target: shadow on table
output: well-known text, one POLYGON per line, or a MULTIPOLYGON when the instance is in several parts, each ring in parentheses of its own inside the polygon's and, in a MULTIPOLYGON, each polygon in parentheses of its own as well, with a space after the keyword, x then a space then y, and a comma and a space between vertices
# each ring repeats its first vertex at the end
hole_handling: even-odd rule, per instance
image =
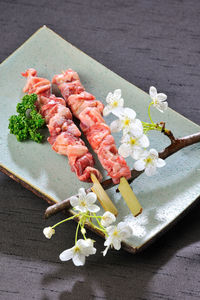
MULTIPOLYGON (((199 223, 200 211, 200 203, 194 209, 167 233, 147 249, 136 255, 132 255, 124 251, 109 251, 105 258, 101 252, 104 248, 102 239, 89 232, 90 237, 96 240, 95 246, 98 250, 97 254, 88 258, 84 267, 75 267, 71 262, 61 263, 58 258, 60 252, 73 246, 75 227, 73 221, 62 225, 57 229, 56 234, 50 241, 46 240, 42 234, 43 227, 51 225, 59 221, 64 216, 58 215, 46 221, 42 221, 43 212, 46 207, 46 203, 21 187, 21 186, 5 176, 3 179, 3 188, 0 190, 10 190, 10 192, 6 192, 2 202, 1 213, 1 228, 0 243, 1 247, 0 252, 9 256, 15 257, 21 257, 22 263, 28 260, 30 263, 30 271, 36 265, 40 264, 42 269, 35 274, 40 283, 40 290, 44 290, 40 299, 46 300, 53 299, 92 299, 96 298, 109 299, 131 299, 134 294, 134 299, 140 298, 145 299, 155 276, 158 276, 161 285, 165 285, 165 280, 176 280, 177 271, 173 264, 173 257, 178 254, 180 256, 183 249, 199 241, 200 233, 199 223), (55 298, 52 298, 52 292, 56 292, 55 298)), ((194 251, 190 251, 188 258, 195 263, 196 257, 194 251)), ((38 289, 38 285, 34 288, 38 289)))

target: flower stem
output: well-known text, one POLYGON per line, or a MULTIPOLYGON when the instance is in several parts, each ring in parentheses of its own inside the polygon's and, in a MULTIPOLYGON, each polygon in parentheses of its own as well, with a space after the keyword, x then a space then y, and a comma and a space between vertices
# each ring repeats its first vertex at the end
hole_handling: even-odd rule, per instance
MULTIPOLYGON (((98 215, 97 217, 95 213, 93 214, 96 219, 97 223, 98 223, 99 227, 105 230, 103 226, 101 224, 98 219, 98 215)), ((101 216, 101 218, 102 218, 102 217, 101 216)))
POLYGON ((95 216, 84 214, 85 217, 90 218, 102 218, 102 216, 97 216, 93 215, 95 216))
POLYGON ((151 123, 154 124, 154 123, 151 116, 150 109, 152 104, 154 104, 154 102, 151 102, 149 105, 148 109, 148 113, 151 123))
POLYGON ((75 240, 75 246, 77 242, 78 233, 80 225, 80 221, 79 221, 76 229, 75 240))
POLYGON ((153 130, 162 131, 163 129, 163 127, 159 125, 154 123, 152 124, 153 123, 142 122, 143 127, 145 135, 148 131, 153 130))
POLYGON ((89 220, 89 222, 91 225, 93 227, 102 232, 107 236, 106 230, 104 229, 102 229, 95 225, 89 220))
POLYGON ((85 228, 84 227, 86 219, 85 214, 84 214, 80 221, 81 231, 82 234, 85 240, 87 239, 84 232, 81 230, 85 228))
POLYGON ((52 228, 54 228, 63 223, 70 220, 74 219, 74 218, 79 216, 80 214, 81 213, 77 214, 68 218, 61 221, 52 226, 52 228))

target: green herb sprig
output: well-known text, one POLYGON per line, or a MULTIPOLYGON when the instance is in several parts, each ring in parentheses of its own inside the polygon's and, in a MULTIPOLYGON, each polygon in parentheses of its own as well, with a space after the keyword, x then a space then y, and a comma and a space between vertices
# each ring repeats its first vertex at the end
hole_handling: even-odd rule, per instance
POLYGON ((17 104, 16 110, 18 114, 19 115, 12 115, 9 119, 9 124, 8 128, 10 129, 10 133, 16 135, 17 140, 21 142, 30 139, 41 144, 43 137, 39 131, 39 129, 43 127, 46 121, 42 118, 41 114, 38 113, 36 109, 35 103, 37 100, 37 96, 36 94, 32 94, 30 95, 26 95, 23 97, 21 102, 17 104))

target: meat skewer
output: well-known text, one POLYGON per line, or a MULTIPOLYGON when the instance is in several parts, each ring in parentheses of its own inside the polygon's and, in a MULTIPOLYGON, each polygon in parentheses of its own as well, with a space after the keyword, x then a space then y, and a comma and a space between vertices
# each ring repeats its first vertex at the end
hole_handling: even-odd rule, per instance
POLYGON ((72 114, 80 120, 80 126, 87 138, 94 151, 96 152, 101 163, 103 167, 107 170, 108 174, 112 179, 115 184, 119 182, 121 177, 124 177, 128 179, 131 177, 131 173, 129 167, 128 167, 124 158, 119 155, 115 143, 114 139, 111 134, 109 126, 107 126, 102 116, 102 112, 104 107, 102 103, 96 99, 92 94, 85 92, 78 75, 74 70, 68 69, 63 74, 55 75, 52 81, 52 83, 57 85, 61 93, 67 104, 71 108, 72 114))
POLYGON ((60 154, 67 156, 69 160, 69 165, 71 166, 71 170, 76 173, 77 177, 82 181, 91 181, 91 173, 94 174, 101 182, 102 176, 98 170, 94 168, 94 160, 92 155, 89 151, 84 142, 80 139, 81 133, 72 120, 72 115, 63 98, 56 97, 55 95, 51 94, 51 85, 50 81, 44 78, 37 77, 37 71, 34 69, 29 69, 24 73, 21 74, 28 79, 23 91, 29 94, 34 93, 38 95, 36 106, 38 110, 45 119, 49 130, 50 136, 48 140, 51 145, 53 150, 60 154))
POLYGON ((78 74, 70 68, 64 72, 53 77, 52 83, 56 84, 67 104, 70 108, 74 116, 80 120, 80 127, 87 138, 94 151, 96 152, 103 167, 107 170, 108 174, 112 179, 115 184, 119 183, 119 189, 129 208, 135 216, 141 213, 142 209, 139 203, 131 189, 127 181, 131 176, 131 172, 123 157, 119 155, 113 136, 111 134, 110 128, 106 124, 102 116, 104 106, 100 101, 96 100, 94 95, 86 92, 80 81, 78 74))

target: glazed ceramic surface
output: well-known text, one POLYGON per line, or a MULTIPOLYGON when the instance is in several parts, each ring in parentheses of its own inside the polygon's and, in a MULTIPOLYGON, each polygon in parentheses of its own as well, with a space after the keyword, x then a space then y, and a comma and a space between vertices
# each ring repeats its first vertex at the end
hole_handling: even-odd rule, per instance
MULTIPOLYGON (((67 42, 45 26, 38 31, 7 59, 0 66, 0 125, 0 158, 1 166, 56 203, 76 193, 81 186, 88 187, 92 184, 81 183, 71 171, 66 157, 59 155, 53 151, 47 141, 40 145, 32 141, 19 143, 14 136, 9 134, 8 125, 8 120, 11 115, 16 113, 16 105, 23 96, 22 90, 26 81, 21 75, 27 68, 34 67, 38 72, 38 76, 45 77, 51 80, 53 75, 66 69, 71 68, 77 71, 86 90, 92 93, 99 99, 105 103, 105 99, 108 92, 118 88, 122 90, 125 106, 133 108, 137 113, 137 117, 148 122, 147 108, 150 100, 147 94, 108 69, 67 42)), ((136 218, 132 216, 120 194, 115 192, 116 187, 107 191, 119 212, 118 221, 126 221, 132 226, 134 235, 127 241, 127 245, 136 250, 147 244, 185 211, 188 207, 192 205, 200 194, 200 144, 196 144, 180 151, 167 159, 166 167, 159 169, 156 175, 150 178, 143 175, 139 176, 131 185, 143 208, 143 213, 136 218)), ((176 137, 180 137, 200 131, 200 127, 169 108, 164 115, 152 108, 152 117, 156 122, 165 121, 167 128, 171 129, 176 137)), ((159 151, 166 147, 169 143, 168 138, 156 132, 149 135, 151 146, 159 151)), ((106 176, 95 155, 96 165, 106 178, 106 176)), ((114 134, 118 147, 121 134, 114 134)), ((108 116, 105 121, 109 124, 115 117, 108 116)), ((133 167, 133 160, 128 159, 129 166, 133 167)), ((45 128, 44 132, 48 137, 48 132, 45 128)))

